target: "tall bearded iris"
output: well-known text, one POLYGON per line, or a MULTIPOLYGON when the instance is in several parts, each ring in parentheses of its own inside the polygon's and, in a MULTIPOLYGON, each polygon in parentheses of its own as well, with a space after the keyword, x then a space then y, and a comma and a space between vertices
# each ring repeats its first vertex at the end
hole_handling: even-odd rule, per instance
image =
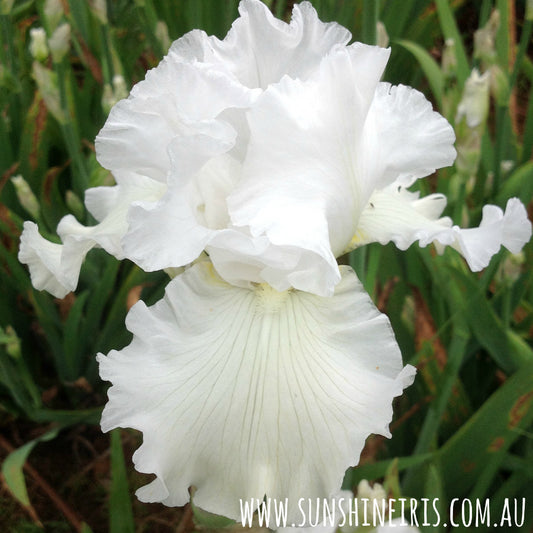
POLYGON ((517 253, 532 234, 524 207, 516 198, 509 201, 506 210, 486 205, 480 227, 462 230, 441 216, 446 200, 437 193, 421 199, 407 187, 455 159, 453 130, 417 90, 380 82, 390 51, 357 43, 348 46, 349 32, 336 24, 323 24, 309 3, 295 5, 290 25, 275 19, 259 0, 242 0, 239 17, 223 42, 195 30, 174 43, 165 59, 114 108, 96 140, 97 160, 114 174, 117 185, 87 190, 85 204, 99 224, 85 228, 69 215, 57 228, 63 244, 45 242, 32 222, 25 223, 19 258, 29 266, 34 286, 60 297, 75 289, 83 256, 96 245, 120 259, 128 258, 147 271, 188 267, 168 284, 164 298, 149 309, 140 301, 129 313, 126 324, 135 337, 127 348, 98 356, 102 378, 113 383, 102 419, 103 430, 127 426, 143 431, 144 442, 133 458, 138 471, 155 474, 157 479, 137 492, 140 499, 181 506, 189 500, 189 487, 195 486, 195 504, 209 511, 239 519, 239 499, 290 498, 289 521, 299 519, 298 498, 332 497, 339 490, 346 467, 356 464, 367 436, 373 432, 388 436, 393 401, 414 378, 414 367, 404 365, 388 319, 375 308, 351 268, 338 266, 335 258, 367 242, 393 242, 403 250, 414 242, 456 247, 474 271, 483 268, 502 245, 517 253))

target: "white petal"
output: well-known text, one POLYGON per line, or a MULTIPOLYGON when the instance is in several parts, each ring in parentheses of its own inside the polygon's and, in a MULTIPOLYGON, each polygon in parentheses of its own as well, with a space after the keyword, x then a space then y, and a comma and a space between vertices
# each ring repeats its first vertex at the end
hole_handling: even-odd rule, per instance
POLYGON ((225 200, 228 188, 232 188, 234 179, 238 179, 240 168, 226 153, 232 144, 232 139, 215 139, 209 136, 200 135, 183 138, 176 138, 169 147, 174 169, 169 178, 169 187, 165 194, 156 202, 145 201, 136 203, 130 210, 128 216, 129 230, 122 241, 126 255, 145 270, 150 271, 183 266, 195 260, 200 254, 216 231, 217 227, 210 227, 209 223, 224 224, 228 218, 225 200), (204 193, 206 189, 218 190, 222 197, 216 198, 204 193))
MULTIPOLYGON (((179 506, 189 501, 188 487, 196 486, 195 504, 208 511, 240 519, 239 498, 289 498, 295 505, 299 498, 330 497, 338 492, 347 466, 355 464, 370 432, 389 436, 388 425, 392 415, 392 399, 414 380, 414 368, 404 366, 387 318, 376 310, 352 271, 345 267, 334 297, 326 298, 297 291, 279 293, 264 284, 252 290, 230 286, 216 276, 209 262, 195 265, 168 283, 165 298, 149 309, 142 302, 135 305, 127 316, 127 326, 135 338, 125 349, 98 356, 102 378, 113 382, 102 418, 102 428, 106 431, 118 426, 135 428, 143 432, 143 444, 133 457, 138 471, 156 474, 158 480, 140 493, 143 499, 179 506)), ((301 517, 297 509, 292 508, 288 519, 294 521, 301 517)))
POLYGON ((517 198, 510 198, 507 203, 505 213, 501 208, 491 205, 484 206, 482 220, 478 228, 461 229, 454 227, 457 237, 453 245, 465 258, 471 270, 478 271, 486 267, 492 256, 498 252, 502 245, 514 254, 518 253, 531 237, 532 231, 525 207, 517 198))
POLYGON ((30 221, 26 221, 22 232, 18 257, 20 262, 28 265, 33 286, 39 290, 45 290, 57 298, 62 298, 75 289, 78 281, 79 271, 86 252, 82 247, 76 250, 78 253, 74 264, 70 264, 68 269, 62 262, 62 254, 63 246, 46 240, 39 234, 37 225, 30 221))
POLYGON ((318 500, 318 515, 316 507, 309 509, 308 503, 316 503, 314 502, 305 502, 301 509, 310 517, 312 522, 318 525, 307 527, 281 527, 276 529, 276 533, 335 533, 338 527, 343 520, 342 510, 347 517, 349 510, 349 503, 354 497, 352 491, 339 491, 328 503, 328 508, 330 512, 324 510, 324 505, 323 501, 318 500))
POLYGON ((136 85, 127 99, 121 101, 114 106, 104 126, 98 135, 95 142, 97 157, 101 165, 113 171, 126 169, 164 182, 171 167, 171 159, 168 152, 169 146, 176 137, 202 134, 219 137, 221 129, 227 128, 226 124, 215 119, 224 109, 248 107, 253 99, 255 94, 223 74, 209 69, 207 65, 181 63, 174 54, 169 54, 158 66, 147 74, 146 80, 136 85))
POLYGON ((446 197, 441 194, 433 194, 420 199, 418 193, 412 193, 402 188, 390 187, 373 193, 367 206, 361 215, 357 229, 348 250, 372 242, 383 244, 393 241, 402 251, 406 249, 413 243, 419 240, 420 246, 426 246, 436 240, 449 245, 455 241, 451 220, 447 218, 439 218, 446 205, 446 197))
POLYGON ((526 209, 518 199, 513 198, 508 201, 505 212, 497 206, 488 205, 483 208, 483 216, 479 227, 464 229, 452 225, 452 221, 447 217, 439 218, 446 204, 444 195, 435 194, 419 199, 417 193, 411 193, 401 188, 390 187, 375 193, 361 216, 356 234, 352 240, 350 248, 373 242, 384 244, 392 241, 401 249, 406 249, 417 240, 422 247, 434 242, 440 252, 446 246, 452 246, 464 256, 471 270, 478 271, 486 267, 492 257, 503 246, 513 253, 518 253, 531 236, 531 224, 528 219, 526 209))
POLYGON ((314 8, 307 1, 294 6, 290 25, 275 18, 267 7, 258 0, 243 0, 239 6, 240 18, 235 21, 225 39, 221 41, 214 37, 207 37, 204 32, 194 31, 174 43, 171 51, 185 60, 198 60, 228 71, 244 85, 251 88, 260 87, 264 89, 270 84, 276 83, 285 75, 295 78, 305 79, 319 64, 322 58, 335 46, 347 44, 351 37, 349 31, 335 23, 324 23, 320 21, 314 8))
POLYGON ((394 179, 398 185, 409 186, 416 179, 433 173, 436 169, 451 165, 455 159, 456 152, 453 146, 455 135, 452 127, 441 115, 433 111, 431 103, 417 90, 402 85, 392 86, 388 83, 379 83, 368 116, 363 137, 363 148, 361 154, 365 159, 365 171, 368 176, 380 176, 381 183, 391 183, 394 179))
POLYGON ((264 236, 252 236, 242 228, 229 228, 212 235, 206 249, 219 275, 228 282, 237 286, 250 287, 250 282, 267 283, 279 291, 295 288, 323 296, 332 296, 335 285, 340 281, 340 274, 335 258, 327 249, 322 256, 312 251, 293 246, 276 245, 264 236))
POLYGON ((372 191, 371 183, 357 178, 358 152, 366 116, 389 53, 385 50, 356 43, 349 48, 336 50, 324 59, 318 72, 306 82, 284 78, 277 86, 272 86, 262 95, 249 113, 251 139, 243 170, 244 178, 228 199, 231 221, 237 226, 249 226, 253 236, 265 234, 274 245, 298 248, 321 258, 322 263, 335 271, 334 256, 339 255, 352 237, 358 217, 372 191))
POLYGON ((100 187, 87 190, 86 201, 90 210, 101 223, 94 226, 83 226, 71 214, 63 217, 56 228, 63 244, 50 243, 40 235, 36 225, 30 222, 25 223, 20 245, 19 260, 29 266, 33 286, 40 290, 46 290, 55 296, 61 298, 76 288, 82 263, 89 250, 96 246, 102 247, 109 253, 122 260, 125 256, 121 241, 128 229, 127 214, 131 204, 139 200, 156 201, 164 193, 166 186, 156 181, 130 173, 116 172, 118 185, 111 187, 100 187))

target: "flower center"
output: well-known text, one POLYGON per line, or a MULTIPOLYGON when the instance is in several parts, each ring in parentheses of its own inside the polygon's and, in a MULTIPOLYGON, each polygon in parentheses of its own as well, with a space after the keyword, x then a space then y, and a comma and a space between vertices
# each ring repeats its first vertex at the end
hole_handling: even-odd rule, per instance
POLYGON ((257 308, 259 312, 270 313, 276 313, 281 309, 287 300, 291 291, 292 290, 288 290, 280 292, 275 289, 266 283, 258 283, 255 288, 255 292, 257 299, 257 308))

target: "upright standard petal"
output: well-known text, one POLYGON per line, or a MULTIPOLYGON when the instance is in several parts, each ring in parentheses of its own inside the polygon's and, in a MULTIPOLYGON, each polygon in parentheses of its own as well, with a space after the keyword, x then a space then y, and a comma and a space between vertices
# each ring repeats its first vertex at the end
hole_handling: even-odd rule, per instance
POLYGON ((298 498, 332 497, 339 489, 347 466, 355 464, 370 432, 389 436, 388 425, 392 416, 391 400, 413 381, 414 367, 404 367, 388 319, 377 311, 351 269, 342 267, 342 278, 332 299, 293 290, 279 293, 265 284, 248 289, 231 286, 220 279, 209 262, 195 265, 169 283, 164 299, 149 309, 142 302, 133 307, 126 320, 135 338, 127 348, 98 356, 102 378, 113 382, 101 422, 105 432, 115 427, 130 427, 143 431, 143 444, 133 457, 138 471, 157 474, 155 481, 137 492, 142 501, 161 501, 168 505, 184 505, 189 499, 189 486, 196 487, 195 504, 208 511, 240 519, 240 499, 289 498, 289 520, 298 523, 301 516, 297 508, 298 498))
POLYGON ((233 24, 225 39, 221 41, 198 30, 191 32, 174 43, 171 52, 184 60, 202 62, 229 73, 246 87, 266 89, 270 84, 278 83, 285 74, 293 78, 306 79, 318 66, 325 55, 335 46, 347 44, 351 37, 350 31, 336 23, 325 23, 319 20, 316 11, 308 1, 294 5, 290 25, 275 18, 265 4, 258 0, 244 0, 239 5, 240 17, 233 24))
POLYGON ((171 52, 157 67, 148 73, 146 79, 135 86, 127 99, 121 101, 114 106, 104 126, 97 136, 95 143, 97 158, 102 166, 114 172, 118 170, 129 170, 165 183, 171 167, 170 145, 177 138, 201 135, 219 137, 227 127, 226 122, 216 118, 223 111, 230 108, 247 108, 253 100, 255 93, 242 86, 226 75, 210 69, 208 65, 182 63, 171 52))
POLYGON ((317 74, 305 82, 284 78, 278 85, 270 87, 259 99, 249 114, 250 142, 243 170, 243 179, 228 199, 231 220, 237 226, 248 226, 253 236, 265 234, 274 245, 289 247, 312 253, 323 263, 322 275, 328 269, 337 270, 335 256, 342 251, 353 234, 358 216, 370 196, 366 182, 357 178, 358 150, 362 142, 363 127, 378 83, 389 55, 389 51, 357 43, 345 49, 337 49, 324 59, 317 74))
MULTIPOLYGON (((407 185, 443 166, 451 164, 455 156, 453 130, 446 120, 433 110, 431 105, 419 91, 403 86, 394 87, 378 82, 388 57, 388 50, 357 44, 333 51, 324 59, 318 72, 305 82, 287 79, 267 90, 249 113, 250 143, 243 171, 243 179, 228 199, 231 219, 236 226, 248 226, 253 236, 265 234, 275 246, 290 247, 313 253, 315 257, 315 278, 336 269, 335 258, 345 252, 357 230, 361 214, 374 192, 395 183, 407 185)), ((313 285, 300 285, 300 289, 315 292, 313 285)))
POLYGON ((183 266, 195 260, 218 231, 226 226, 229 218, 225 198, 240 176, 240 165, 233 157, 226 153, 233 145, 233 137, 230 130, 226 138, 218 139, 203 135, 175 139, 170 148, 171 157, 174 162, 174 169, 169 178, 169 185, 164 195, 157 202, 143 201, 136 202, 129 211, 129 230, 123 240, 126 256, 147 271, 152 271, 183 266))
POLYGON ((363 147, 359 156, 363 158, 362 171, 376 190, 394 182, 398 185, 409 186, 417 179, 433 173, 436 169, 452 165, 457 153, 453 146, 455 139, 454 130, 444 117, 434 111, 431 104, 420 91, 403 85, 393 86, 388 83, 380 83, 377 88, 368 114, 363 137, 363 147))

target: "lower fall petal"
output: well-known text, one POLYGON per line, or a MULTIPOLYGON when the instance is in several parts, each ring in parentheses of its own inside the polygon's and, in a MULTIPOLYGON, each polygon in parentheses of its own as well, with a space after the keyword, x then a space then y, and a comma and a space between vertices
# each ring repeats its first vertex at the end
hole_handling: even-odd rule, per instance
POLYGON ((528 219, 526 209, 517 197, 508 200, 505 210, 493 205, 486 205, 483 209, 483 215, 479 227, 464 229, 454 225, 448 217, 439 218, 446 205, 446 198, 440 194, 433 194, 423 198, 400 187, 389 187, 374 193, 360 218, 358 229, 352 241, 350 249, 372 242, 386 243, 393 242, 403 251, 416 241, 423 247, 435 242, 438 251, 442 252, 445 246, 451 246, 462 254, 472 271, 478 271, 486 267, 492 258, 503 246, 513 253, 518 253, 531 236, 531 224, 528 219))
POLYGON ((101 378, 113 382, 102 418, 104 432, 116 427, 131 427, 143 432, 143 443, 133 457, 138 471, 156 474, 157 478, 137 493, 143 501, 162 501, 165 505, 182 506, 189 500, 189 487, 196 486, 195 504, 207 511, 240 519, 240 499, 289 498, 289 522, 301 520, 297 507, 298 498, 331 497, 339 491, 346 468, 357 463, 366 438, 373 432, 389 436, 388 425, 392 416, 392 399, 414 380, 415 368, 404 365, 387 317, 378 312, 351 269, 341 266, 342 278, 331 298, 294 290, 279 292, 264 284, 251 289, 232 286, 220 279, 209 262, 198 263, 170 282, 164 298, 149 309, 142 301, 134 306, 127 317, 127 326, 134 336, 132 343, 122 350, 98 356, 101 378))
POLYGON ((101 247, 118 259, 125 258, 121 240, 128 231, 127 215, 132 203, 140 201, 155 201, 165 193, 166 186, 148 178, 132 173, 117 172, 115 176, 119 184, 111 187, 98 187, 87 190, 85 205, 100 223, 93 226, 84 226, 71 215, 67 215, 61 219, 57 228, 62 244, 57 244, 46 240, 39 234, 37 225, 31 222, 25 222, 20 244, 19 261, 28 265, 33 285, 39 290, 45 290, 60 299, 77 287, 81 266, 87 253, 94 247, 101 247))

